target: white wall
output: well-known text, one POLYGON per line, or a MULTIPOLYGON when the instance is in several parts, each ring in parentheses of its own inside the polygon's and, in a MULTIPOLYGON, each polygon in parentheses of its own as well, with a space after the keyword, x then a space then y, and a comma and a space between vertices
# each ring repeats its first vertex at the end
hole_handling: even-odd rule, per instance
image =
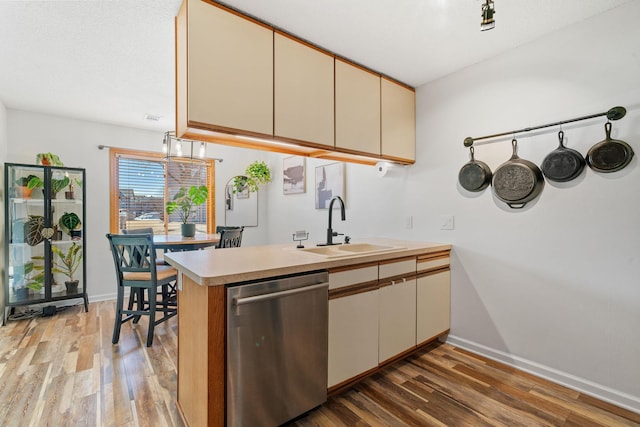
MULTIPOLYGON (((415 216, 416 234, 423 239, 450 242, 454 245, 452 268, 452 326, 449 341, 640 411, 640 226, 640 173, 637 156, 640 150, 640 28, 637 24, 640 2, 632 2, 613 11, 420 88, 417 92, 417 164, 410 169, 406 198, 408 212, 415 216), (533 126, 608 110, 617 104, 627 107, 627 117, 613 124, 613 137, 629 142, 637 155, 624 171, 600 175, 588 169, 580 178, 564 185, 548 182, 538 200, 522 210, 511 210, 492 196, 491 187, 479 194, 468 194, 457 185, 458 170, 469 160, 469 150, 463 146, 463 139, 533 126), (439 215, 455 214, 455 231, 439 231, 439 215)), ((566 144, 584 154, 605 136, 602 118, 564 126, 566 144)), ((558 146, 557 127, 539 133, 518 135, 520 156, 540 165, 546 155, 558 146)), ((489 164, 493 170, 511 156, 510 136, 498 143, 476 145, 476 158, 489 164)))
MULTIPOLYGON (((346 221, 341 221, 339 211, 335 203, 332 219, 334 231, 350 236, 355 243, 359 238, 376 236, 398 238, 399 232, 405 225, 405 213, 403 203, 403 191, 406 185, 407 168, 400 168, 381 178, 378 174, 375 167, 355 164, 345 164, 345 195, 346 221)), ((290 242, 293 246, 292 234, 299 229, 309 231, 309 239, 304 245, 312 245, 326 241, 326 232, 328 225, 328 209, 315 209, 315 167, 336 162, 310 158, 306 158, 306 193, 283 195, 283 170, 282 161, 287 155, 272 154, 270 165, 273 175, 273 182, 263 188, 266 192, 269 206, 268 221, 268 242, 273 243, 285 243, 290 242)), ((343 235, 333 239, 339 242, 343 241, 343 235)))

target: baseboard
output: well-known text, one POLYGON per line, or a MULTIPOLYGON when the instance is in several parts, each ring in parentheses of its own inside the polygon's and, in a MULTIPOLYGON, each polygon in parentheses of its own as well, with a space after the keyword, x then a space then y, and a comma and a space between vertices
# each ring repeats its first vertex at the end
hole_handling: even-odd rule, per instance
POLYGON ((634 412, 640 413, 640 397, 634 396, 555 369, 549 367, 544 365, 497 350, 482 345, 453 335, 449 335, 446 341, 449 344, 499 362, 575 390, 634 412))
MULTIPOLYGON (((90 303, 103 301, 114 300, 117 298, 117 293, 113 292, 115 293, 102 294, 98 295, 89 295, 88 299, 90 303)), ((129 295, 127 294, 129 293, 125 292, 125 296, 129 295)))

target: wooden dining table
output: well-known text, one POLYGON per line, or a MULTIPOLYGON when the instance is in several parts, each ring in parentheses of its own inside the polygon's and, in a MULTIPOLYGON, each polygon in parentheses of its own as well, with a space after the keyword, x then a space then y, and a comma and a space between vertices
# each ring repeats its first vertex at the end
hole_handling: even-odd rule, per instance
POLYGON ((217 245, 220 240, 220 235, 216 233, 211 234, 197 234, 193 237, 184 237, 180 235, 166 234, 158 234, 153 236, 153 240, 155 248, 169 252, 191 250, 195 250, 217 245))

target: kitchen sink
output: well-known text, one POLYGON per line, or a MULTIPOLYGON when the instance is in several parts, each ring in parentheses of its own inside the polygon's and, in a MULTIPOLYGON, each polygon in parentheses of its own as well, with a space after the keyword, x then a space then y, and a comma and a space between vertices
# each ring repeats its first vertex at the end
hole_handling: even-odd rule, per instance
POLYGON ((355 253, 359 253, 376 252, 389 250, 394 249, 400 249, 400 248, 388 245, 381 245, 366 243, 360 243, 358 244, 347 244, 338 246, 338 250, 345 251, 355 253))
POLYGON ((324 246, 294 249, 299 252, 303 252, 330 258, 372 254, 382 252, 404 249, 403 247, 386 245, 382 245, 366 243, 359 243, 355 244, 347 244, 328 246, 324 246))

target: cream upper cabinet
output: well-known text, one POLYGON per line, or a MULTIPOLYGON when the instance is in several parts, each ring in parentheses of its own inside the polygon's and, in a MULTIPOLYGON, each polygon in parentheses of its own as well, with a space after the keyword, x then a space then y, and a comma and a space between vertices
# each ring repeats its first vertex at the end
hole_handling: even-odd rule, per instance
POLYGON ((276 137, 283 139, 290 139, 323 146, 333 149, 334 145, 334 61, 333 56, 281 34, 275 32, 274 40, 274 132, 276 137))
POLYGON ((415 93, 414 91, 383 77, 381 81, 381 156, 394 160, 415 160, 415 93))
POLYGON ((188 31, 187 29, 188 121, 192 126, 198 127, 193 122, 215 130, 231 130, 238 129, 249 134, 273 135, 273 30, 216 6, 197 0, 188 0, 187 11, 188 31))
POLYGON ((351 152, 380 155, 380 76, 340 60, 335 59, 335 147, 351 152))

